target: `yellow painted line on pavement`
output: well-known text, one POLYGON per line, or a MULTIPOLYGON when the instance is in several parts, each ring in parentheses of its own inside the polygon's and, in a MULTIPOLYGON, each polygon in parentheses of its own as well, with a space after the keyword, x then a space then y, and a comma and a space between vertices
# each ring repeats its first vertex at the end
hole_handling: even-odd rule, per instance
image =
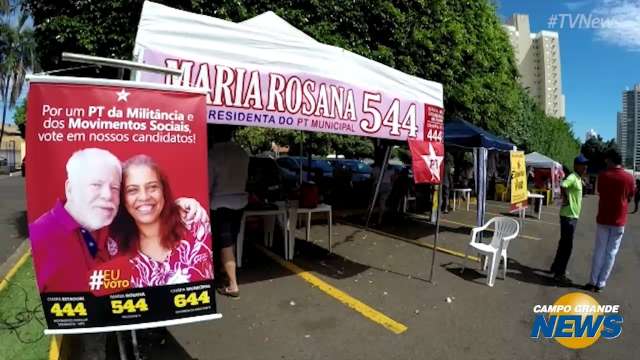
MULTIPOLYGON (((476 227, 476 225, 471 225, 454 221, 445 219, 440 220, 443 222, 450 223, 456 225, 472 228, 476 227)), ((539 241, 543 239, 541 238, 536 237, 520 234, 519 233, 518 237, 526 238, 527 239, 539 241)), ((492 229, 488 229, 485 231, 493 231, 492 229)))
MULTIPOLYGON (((543 208, 542 215, 551 215, 556 216, 558 215, 560 210, 558 207, 545 205, 543 208)), ((499 209, 511 210, 510 206, 499 205, 495 204, 487 203, 487 207, 491 206, 494 207, 501 208, 499 209)))
POLYGON ((381 325, 396 334, 400 334, 406 331, 408 327, 388 317, 382 313, 374 309, 355 298, 327 283, 314 275, 292 263, 284 260, 272 252, 263 247, 258 245, 259 249, 270 258, 275 261, 288 270, 299 276, 307 282, 316 287, 325 293, 351 308, 365 317, 381 325))
POLYGON ((62 339, 62 335, 55 335, 57 336, 52 336, 50 343, 49 352, 49 357, 48 355, 49 360, 59 360, 60 358, 60 354, 62 339))
POLYGON ((10 281, 24 263, 26 262, 30 255, 30 250, 27 250, 13 266, 6 275, 0 282, 0 292, 6 288, 10 281))
MULTIPOLYGON (((533 224, 538 223, 542 223, 550 225, 559 226, 561 226, 557 223, 554 223, 541 220, 537 220, 537 217, 536 219, 526 218, 525 221, 527 221, 533 224)), ((488 211, 487 211, 484 213, 496 216, 506 216, 503 214, 490 212, 488 211)), ((476 212, 477 214, 477 211, 473 210, 471 210, 471 212, 476 212)))

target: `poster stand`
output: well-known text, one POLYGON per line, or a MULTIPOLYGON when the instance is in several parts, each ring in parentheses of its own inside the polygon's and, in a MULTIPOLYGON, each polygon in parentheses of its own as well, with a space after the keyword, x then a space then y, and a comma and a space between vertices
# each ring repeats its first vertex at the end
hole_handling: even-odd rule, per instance
MULTIPOLYGON (((64 52, 61 58, 66 61, 88 64, 99 66, 107 66, 117 68, 119 72, 119 78, 123 80, 124 74, 124 69, 154 72, 171 75, 180 75, 180 71, 176 69, 172 69, 140 63, 132 61, 114 59, 64 52)), ((128 332, 122 331, 115 331, 118 345, 119 355, 121 360, 128 360, 127 349, 127 343, 124 335, 128 332)), ((135 360, 141 359, 136 330, 130 331, 132 349, 135 360)))
POLYGON ((137 338, 136 330, 131 330, 132 344, 133 351, 135 360, 140 360, 140 353, 137 338))
POLYGON ((122 332, 118 331, 119 332, 116 332, 120 357, 121 360, 127 360, 127 357, 126 346, 124 342, 122 332))

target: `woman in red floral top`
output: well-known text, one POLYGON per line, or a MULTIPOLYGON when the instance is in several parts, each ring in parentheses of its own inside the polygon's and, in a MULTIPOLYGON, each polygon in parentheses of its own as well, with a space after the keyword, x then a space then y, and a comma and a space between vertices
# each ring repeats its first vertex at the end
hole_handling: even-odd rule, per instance
POLYGON ((120 210, 111 228, 112 234, 119 244, 119 250, 129 257, 128 261, 132 268, 131 273, 130 286, 135 288, 194 282, 213 278, 212 267, 211 236, 209 220, 185 222, 181 219, 180 208, 176 205, 166 176, 154 161, 146 155, 137 155, 123 163, 120 210))

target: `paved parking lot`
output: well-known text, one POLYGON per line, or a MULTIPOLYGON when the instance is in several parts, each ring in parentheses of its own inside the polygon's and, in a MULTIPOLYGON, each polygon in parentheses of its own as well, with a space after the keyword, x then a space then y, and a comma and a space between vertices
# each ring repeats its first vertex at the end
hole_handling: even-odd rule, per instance
MULTIPOLYGON (((577 230, 572 259, 568 271, 576 286, 557 287, 545 272, 553 259, 559 231, 557 209, 545 207, 541 220, 528 218, 521 236, 509 246, 509 272, 506 280, 498 279, 494 288, 487 287, 477 262, 469 262, 470 269, 461 274, 462 258, 476 214, 472 211, 459 210, 443 216, 433 284, 428 283, 434 227, 418 219, 406 220, 365 232, 353 218, 335 215, 336 223, 333 228, 334 254, 328 254, 327 230, 321 214, 311 230, 312 243, 304 241, 303 229, 299 229, 295 260, 291 263, 282 260, 282 243, 276 240, 274 248, 267 250, 255 245, 247 245, 244 266, 239 272, 242 296, 236 300, 217 296, 218 308, 224 316, 222 320, 174 327, 170 328, 168 341, 153 346, 150 358, 157 359, 512 359, 633 359, 640 328, 639 291, 637 273, 640 263, 640 247, 637 238, 640 233, 640 215, 630 215, 629 224, 610 282, 605 292, 593 296, 602 304, 620 304, 625 319, 621 336, 614 340, 599 340, 593 347, 576 351, 565 349, 553 340, 529 340, 533 318, 532 305, 552 303, 560 296, 578 289, 587 281, 594 238, 597 197, 587 197, 577 230)), ((2 236, 0 255, 4 261, 24 239, 24 207, 23 178, 0 178, 0 192, 4 195, 0 213, 2 236)), ((489 202, 487 218, 508 212, 508 204, 489 202)), ((110 352, 110 357, 117 358, 116 352, 110 352)))
MULTIPOLYGON (((549 304, 568 292, 577 291, 587 281, 594 238, 596 197, 588 197, 585 201, 583 220, 579 223, 569 273, 576 286, 558 287, 543 270, 548 268, 553 258, 558 237, 557 209, 545 207, 541 222, 530 218, 526 222, 523 237, 516 239, 509 247, 509 272, 506 280, 498 279, 494 288, 488 288, 476 262, 471 264, 472 269, 460 274, 462 258, 451 254, 463 252, 469 240, 469 226, 475 221, 475 212, 457 211, 444 216, 439 246, 453 251, 448 253, 438 252, 434 284, 427 282, 432 251, 424 246, 432 242, 433 227, 416 221, 397 223, 374 232, 363 232, 359 227, 339 221, 334 227, 335 254, 327 254, 326 229, 320 220, 313 228, 312 237, 317 243, 306 243, 301 229, 294 262, 300 274, 296 274, 255 247, 247 249, 245 267, 240 271, 241 299, 218 298, 219 311, 225 316, 222 320, 171 328, 171 346, 156 349, 167 356, 178 354, 184 358, 211 359, 476 359, 632 359, 640 329, 638 302, 637 270, 640 263, 640 249, 635 238, 640 232, 638 216, 633 215, 609 285, 604 293, 593 295, 602 304, 621 304, 625 319, 622 336, 614 340, 601 340, 589 348, 577 351, 565 349, 553 340, 533 340, 529 338, 533 318, 532 307, 536 304, 549 304), (378 318, 379 313, 407 329, 397 333, 378 318), (306 273, 331 286, 329 290, 305 278, 306 273), (335 291, 349 296, 360 305, 346 302, 335 291), (360 304, 374 312, 361 311, 360 304)), ((491 216, 507 211, 507 204, 491 203, 488 208, 491 216)), ((274 253, 282 254, 276 243, 274 253)))

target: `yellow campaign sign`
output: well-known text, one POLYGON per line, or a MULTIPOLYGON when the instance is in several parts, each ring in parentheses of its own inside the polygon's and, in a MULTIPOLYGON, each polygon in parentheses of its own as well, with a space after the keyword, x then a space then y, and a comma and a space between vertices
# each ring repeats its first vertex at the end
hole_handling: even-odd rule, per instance
POLYGON ((527 192, 527 183, 525 159, 525 154, 521 151, 510 151, 511 177, 511 204, 517 204, 526 202, 528 197, 527 192))

